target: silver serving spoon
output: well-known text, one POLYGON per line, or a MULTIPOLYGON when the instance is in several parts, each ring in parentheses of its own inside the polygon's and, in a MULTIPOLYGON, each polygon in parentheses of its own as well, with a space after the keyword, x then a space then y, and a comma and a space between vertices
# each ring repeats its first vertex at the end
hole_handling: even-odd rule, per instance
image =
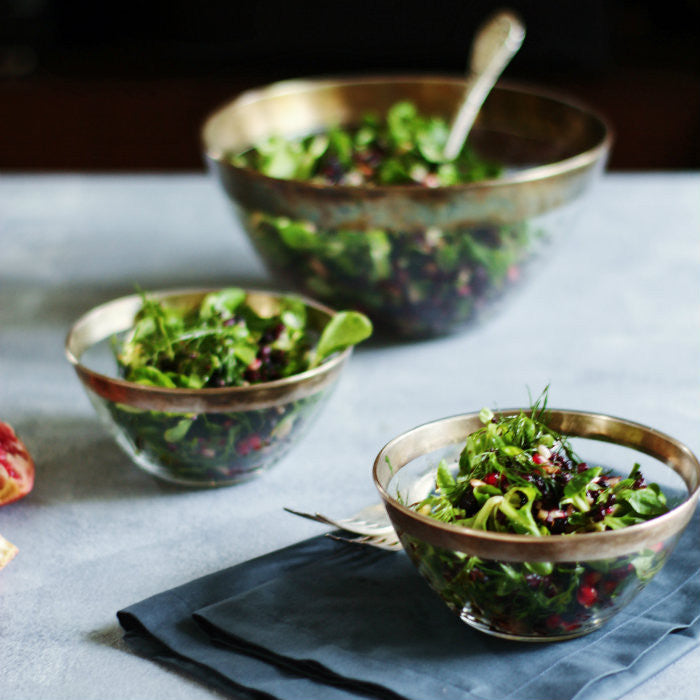
POLYGON ((505 68, 520 47, 525 37, 525 28, 521 21, 511 12, 503 11, 498 13, 484 23, 478 30, 472 45, 467 85, 462 102, 452 124, 444 152, 446 159, 451 160, 457 157, 463 146, 479 111, 484 101, 505 68))

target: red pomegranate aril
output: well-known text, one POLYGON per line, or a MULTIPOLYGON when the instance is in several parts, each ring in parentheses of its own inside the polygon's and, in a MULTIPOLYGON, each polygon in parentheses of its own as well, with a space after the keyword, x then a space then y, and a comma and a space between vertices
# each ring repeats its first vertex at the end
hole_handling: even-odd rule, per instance
POLYGON ((596 589, 591 586, 583 585, 579 588, 577 595, 577 600, 581 605, 585 607, 589 607, 595 603, 598 597, 596 589))
POLYGON ((248 440, 250 446, 252 450, 259 450, 262 446, 262 441, 259 435, 255 434, 250 436, 248 440))
POLYGON ((567 631, 573 631, 577 629, 581 626, 581 622, 567 622, 563 621, 561 626, 567 631))

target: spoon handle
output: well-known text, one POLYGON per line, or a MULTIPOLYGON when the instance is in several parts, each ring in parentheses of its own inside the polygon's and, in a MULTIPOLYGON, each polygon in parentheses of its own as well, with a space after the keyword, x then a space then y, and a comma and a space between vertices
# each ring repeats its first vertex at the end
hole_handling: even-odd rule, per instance
POLYGON ((504 11, 498 13, 483 24, 478 31, 472 45, 469 73, 464 97, 452 124, 444 152, 446 159, 453 160, 457 157, 463 146, 479 111, 487 96, 503 71, 523 42, 525 35, 525 28, 519 18, 510 12, 504 11))

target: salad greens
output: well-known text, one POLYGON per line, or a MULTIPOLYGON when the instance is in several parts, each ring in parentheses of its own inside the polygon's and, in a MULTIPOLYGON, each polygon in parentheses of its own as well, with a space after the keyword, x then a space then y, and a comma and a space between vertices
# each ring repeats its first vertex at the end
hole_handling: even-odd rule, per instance
MULTIPOLYGON (((530 255, 537 234, 524 221, 506 225, 487 223, 461 223, 455 227, 419 226, 409 229, 378 228, 371 225, 345 228, 326 228, 309 219, 298 219, 256 209, 244 211, 244 222, 257 249, 275 272, 299 285, 309 294, 337 307, 357 308, 404 336, 419 337, 443 334, 475 318, 486 305, 519 279, 521 266, 530 255)), ((442 154, 450 128, 441 117, 421 115, 411 102, 396 102, 382 118, 367 112, 356 126, 331 128, 328 132, 295 139, 274 136, 242 154, 228 154, 229 162, 276 178, 301 180, 323 185, 368 186, 412 185, 427 188, 447 186, 500 177, 502 166, 482 158, 467 144, 454 161, 447 161, 442 154)))
POLYGON ((477 529, 541 536, 556 534, 570 534, 617 529, 645 521, 667 512, 666 497, 656 484, 646 484, 636 463, 626 479, 604 473, 601 467, 591 467, 577 458, 567 439, 550 429, 543 420, 545 408, 536 404, 530 416, 522 412, 512 417, 496 417, 489 409, 482 409, 480 416, 485 427, 468 437, 460 456, 457 475, 452 475, 444 461, 438 466, 436 490, 416 506, 420 512, 443 521, 477 529))
POLYGON ((254 212, 247 215, 246 222, 253 243, 275 273, 303 287, 311 295, 335 306, 359 308, 379 322, 409 337, 431 336, 448 332, 474 318, 519 280, 522 267, 533 251, 538 235, 525 223, 506 226, 484 225, 445 230, 434 226, 410 231, 382 229, 322 229, 310 222, 254 212))
MULTIPOLYGON (((231 288, 207 294, 196 308, 158 301, 144 294, 141 309, 129 334, 114 348, 120 372, 125 379, 145 385, 172 388, 202 389, 249 386, 292 376, 317 366, 331 355, 368 337, 372 328, 367 318, 356 312, 340 312, 318 333, 314 328, 303 301, 295 297, 275 297, 231 288)), ((242 480, 281 458, 329 393, 324 387, 309 396, 264 408, 204 413, 143 410, 91 396, 101 414, 108 416, 119 429, 118 441, 143 468, 166 479, 187 485, 222 485, 242 480)))
MULTIPOLYGON (((434 489, 427 497, 411 506, 419 513, 452 524, 473 529, 529 535, 537 537, 564 536, 618 529, 641 523, 668 511, 665 497, 658 485, 646 483, 636 463, 626 478, 615 476, 598 466, 592 468, 578 458, 569 441, 546 424, 546 389, 530 412, 507 417, 495 415, 486 408, 479 414, 485 426, 468 437, 457 464, 450 468, 444 461, 438 466, 434 489)), ((548 636, 574 636, 594 626, 629 600, 662 566, 673 543, 663 543, 630 556, 572 563, 493 561, 429 545, 409 536, 406 541, 408 554, 445 601, 463 617, 481 627, 500 634, 529 637, 548 636)))
POLYGON ((99 413, 110 419, 118 429, 117 440, 130 456, 147 471, 169 481, 190 486, 212 486, 227 485, 249 478, 279 460, 304 431, 328 394, 328 390, 322 389, 312 395, 268 408, 202 413, 167 412, 137 409, 120 403, 108 401, 92 393, 91 398, 99 413))
POLYGON ((338 312, 325 327, 316 344, 307 323, 307 308, 303 300, 293 297, 273 298, 267 295, 248 294, 240 288, 230 288, 207 294, 197 308, 185 308, 160 302, 145 295, 132 332, 117 351, 117 358, 124 378, 130 381, 155 386, 196 389, 250 385, 291 376, 316 366, 330 355, 366 339, 372 332, 371 323, 366 317, 355 311, 338 312))
POLYGON ((335 127, 325 133, 294 139, 273 136, 245 153, 229 155, 229 159, 235 166, 252 168, 268 176, 284 179, 298 179, 326 184, 358 186, 367 185, 394 185, 417 184, 429 187, 445 186, 498 177, 502 167, 479 157, 467 144, 454 160, 446 159, 443 153, 449 133, 449 125, 440 117, 420 115, 412 102, 401 101, 389 108, 385 120, 372 113, 363 114, 360 124, 353 128, 335 127))

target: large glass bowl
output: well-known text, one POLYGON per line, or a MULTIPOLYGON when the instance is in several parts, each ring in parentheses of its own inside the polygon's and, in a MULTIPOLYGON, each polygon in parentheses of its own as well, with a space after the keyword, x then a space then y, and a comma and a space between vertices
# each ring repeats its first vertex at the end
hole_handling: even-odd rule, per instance
POLYGON ((442 334, 465 326, 523 278, 527 262, 537 253, 545 256, 548 242, 571 225, 574 205, 604 167, 612 137, 604 121, 586 108, 557 97, 515 85, 499 84, 487 98, 468 141, 478 153, 506 168, 501 178, 466 184, 432 188, 409 185, 355 187, 276 179, 232 164, 230 156, 244 152, 273 135, 293 138, 323 131, 336 125, 353 126, 369 111, 382 115, 398 100, 411 100, 422 114, 451 118, 466 85, 462 79, 426 76, 290 81, 243 93, 208 118, 201 133, 207 163, 233 203, 243 227, 270 270, 298 289, 338 308, 358 308, 371 316, 377 330, 409 338, 442 334))
MULTIPOLYGON (((433 486, 436 466, 442 458, 455 463, 468 435, 482 427, 478 413, 457 416, 425 424, 394 439, 383 448, 375 460, 373 476, 389 516, 407 554, 433 590, 467 624, 494 636, 523 641, 556 641, 580 636, 594 631, 627 605, 662 568, 698 503, 700 476, 700 465, 690 450, 673 438, 633 422, 599 414, 560 410, 548 411, 548 426, 571 438, 577 453, 590 464, 601 464, 626 475, 636 460, 648 481, 657 481, 671 499, 673 507, 665 514, 641 524, 617 530, 573 535, 532 536, 476 530, 438 521, 408 507, 423 498, 433 486)), ((519 411, 503 411, 509 416, 519 411)))
MULTIPOLYGON (((98 414, 120 445, 138 466, 162 479, 188 486, 226 486, 251 477, 278 461, 299 439, 334 386, 353 348, 348 349, 331 357, 315 368, 286 378, 247 386, 199 389, 166 388, 141 385, 118 378, 110 341, 131 329, 142 302, 141 295, 131 295, 96 307, 80 318, 71 329, 66 340, 66 353, 98 414)), ((170 304, 193 308, 212 290, 175 290, 155 293, 150 296, 170 304)), ((319 333, 334 314, 332 310, 305 298, 310 327, 319 333)), ((282 295, 271 292, 248 291, 248 295, 255 294, 257 307, 282 295)))

